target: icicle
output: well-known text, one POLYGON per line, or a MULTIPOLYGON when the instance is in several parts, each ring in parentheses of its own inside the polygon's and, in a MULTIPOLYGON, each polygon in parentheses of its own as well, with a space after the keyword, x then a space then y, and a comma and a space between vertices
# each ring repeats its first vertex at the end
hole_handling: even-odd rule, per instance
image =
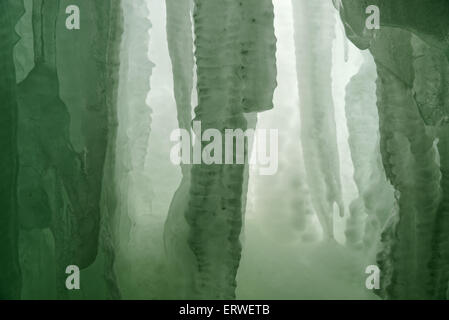
MULTIPOLYGON (((249 0, 242 2, 242 26, 240 35, 242 63, 241 68, 243 82, 242 105, 247 123, 247 129, 251 130, 256 129, 258 117, 257 112, 265 111, 273 108, 273 99, 274 91, 277 85, 276 46, 276 39, 274 27, 274 8, 272 0, 249 0)), ((242 187, 242 215, 245 215, 246 208, 249 176, 249 165, 245 162, 244 175, 244 179, 242 187)), ((251 155, 253 145, 249 145, 247 152, 251 155)))
MULTIPOLYGON (((241 187, 243 180, 243 165, 193 165, 191 175, 190 197, 185 216, 191 229, 189 233, 189 246, 194 254, 197 265, 194 277, 194 295, 200 298, 235 298, 235 277, 240 258, 240 244, 238 239, 241 227, 241 187)), ((237 128, 246 129, 246 123, 241 108, 242 86, 239 80, 240 64, 238 42, 241 23, 238 1, 196 0, 194 18, 195 25, 199 104, 196 110, 196 120, 202 121, 202 129, 214 128, 224 133, 225 128, 237 128)))
MULTIPOLYGON (((40 129, 47 125, 60 126, 64 129, 68 117, 64 106, 56 106, 55 111, 45 110, 45 106, 35 106, 36 102, 44 99, 33 97, 39 84, 41 94, 46 97, 46 102, 42 102, 42 105, 48 104, 57 88, 55 69, 55 60, 50 59, 52 55, 50 49, 45 50, 47 53, 44 59, 44 36, 39 33, 44 29, 43 24, 47 26, 45 30, 50 33, 50 39, 54 38, 54 33, 47 28, 55 22, 57 6, 57 2, 51 5, 46 4, 47 24, 43 21, 39 12, 44 9, 45 2, 38 1, 33 4, 33 22, 35 57, 36 66, 32 72, 19 86, 19 123, 18 138, 20 159, 19 182, 19 207, 22 227, 49 227, 51 222, 51 216, 50 201, 44 186, 45 167, 52 162, 49 158, 52 151, 44 151, 45 143, 41 149, 40 140, 45 141, 44 135, 54 134, 54 128, 40 129), (45 111, 55 118, 50 120, 46 114, 47 120, 37 124, 35 119, 43 119, 45 111), (58 117, 62 118, 59 122, 52 124, 51 120, 55 121, 58 117), (28 106, 33 102, 33 108, 28 106)), ((61 101, 54 101, 55 105, 61 101)))
MULTIPOLYGON (((59 273, 58 273, 60 292, 63 292, 64 283, 62 279, 65 269, 73 260, 82 265, 81 251, 77 251, 78 241, 70 242, 62 239, 67 239, 72 236, 65 231, 65 237, 59 237, 60 233, 70 220, 74 225, 76 220, 65 219, 66 212, 75 212, 74 216, 84 215, 85 211, 81 204, 85 198, 85 190, 78 186, 87 184, 84 176, 80 171, 80 161, 70 142, 69 131, 69 115, 66 106, 59 97, 59 87, 56 69, 56 21, 59 11, 59 1, 34 1, 33 6, 33 23, 35 67, 18 87, 19 97, 19 118, 18 137, 20 164, 19 175, 18 195, 21 226, 25 229, 39 228, 43 229, 52 227, 56 238, 60 240, 58 244, 59 273), (74 259, 68 258, 80 254, 74 259)), ((22 251, 35 244, 20 243, 25 246, 22 251)))
MULTIPOLYGON (((113 159, 110 151, 115 141, 115 114, 118 55, 116 46, 119 42, 120 16, 117 12, 118 2, 101 4, 97 2, 85 4, 86 12, 93 12, 95 19, 84 19, 85 26, 91 30, 78 38, 79 34, 59 27, 60 1, 39 0, 33 2, 32 22, 33 26, 35 67, 18 86, 19 98, 19 152, 20 160, 19 183, 19 203, 21 226, 25 229, 41 228, 41 239, 46 228, 51 228, 55 239, 56 263, 56 275, 59 297, 67 297, 67 291, 64 284, 65 268, 72 263, 84 269, 96 260, 99 244, 100 220, 100 203, 103 191, 108 193, 108 205, 111 209, 115 200, 113 194, 102 189, 105 184, 109 192, 113 187, 110 169, 113 159), (77 51, 72 47, 77 42, 77 51), (104 180, 103 172, 109 177, 104 180), (105 167, 107 154, 109 159, 105 167)), ((27 257, 26 246, 35 247, 26 242, 33 237, 24 236, 22 252, 27 257)), ((108 252, 111 246, 104 246, 108 252)), ((45 250, 54 250, 47 246, 45 250)))
MULTIPOLYGON (((167 38, 173 73, 174 94, 177 107, 178 124, 180 129, 189 130, 192 118, 191 114, 192 110, 191 100, 193 87, 194 68, 193 30, 191 13, 193 5, 193 0, 166 0, 167 38)), ((174 292, 181 298, 185 298, 189 290, 193 285, 191 275, 193 271, 188 268, 194 264, 186 261, 194 261, 187 244, 189 228, 184 217, 184 211, 188 201, 188 191, 190 187, 190 174, 191 166, 187 164, 181 164, 182 176, 181 182, 172 199, 164 229, 164 244, 170 267, 177 280, 172 279, 175 288, 174 292)))
POLYGON ((194 62, 193 53, 193 39, 191 18, 192 0, 166 0, 167 20, 167 37, 170 56, 172 63, 174 90, 177 106, 179 127, 185 129, 189 129, 191 120, 191 100, 193 85, 193 67, 194 62))
POLYGON ((331 73, 332 51, 332 41, 334 37, 334 31, 335 19, 332 4, 328 1, 292 0, 295 24, 295 35, 298 77, 298 86, 300 98, 301 135, 308 186, 310 190, 314 208, 322 226, 325 238, 329 239, 333 238, 333 207, 334 203, 338 204, 340 215, 344 214, 340 180, 339 159, 336 136, 336 128, 332 96, 331 73))
MULTIPOLYGON (((248 54, 252 55, 252 44, 243 31, 249 30, 248 23, 258 24, 257 16, 253 18, 248 9, 260 14, 272 17, 272 2, 261 5, 255 2, 256 7, 242 8, 243 3, 235 0, 220 1, 216 0, 196 0, 194 13, 199 105, 195 110, 197 120, 202 121, 202 130, 213 128, 223 133, 225 129, 247 129, 247 122, 242 111, 264 110, 271 107, 272 91, 262 95, 260 102, 252 95, 256 92, 252 67, 248 66, 251 61, 246 61, 244 56, 248 54)), ((193 165, 191 173, 191 182, 188 205, 185 215, 191 229, 189 233, 189 245, 195 257, 197 265, 194 277, 194 295, 200 298, 235 298, 235 278, 240 258, 241 246, 239 240, 242 223, 242 185, 244 181, 244 165, 234 164, 225 165, 193 165)), ((275 40, 261 39, 256 51, 262 54, 258 61, 264 65, 273 66, 272 46, 275 40)), ((262 88, 273 87, 274 80, 272 78, 275 74, 268 68, 268 76, 262 75, 262 88)), ((262 24, 255 28, 262 35, 266 26, 262 24)))
POLYGON ((130 250, 127 246, 131 236, 131 228, 138 214, 135 203, 148 203, 148 207, 151 207, 149 193, 151 185, 145 165, 151 126, 151 108, 147 105, 146 101, 150 87, 150 79, 154 65, 148 58, 149 32, 151 25, 148 16, 147 2, 143 0, 122 0, 122 4, 124 19, 124 33, 121 45, 119 90, 118 99, 118 120, 120 124, 118 128, 116 148, 115 178, 118 197, 116 218, 117 222, 115 229, 117 245, 119 245, 125 257, 130 250))
POLYGON ((349 205, 350 217, 347 222, 346 236, 349 243, 358 246, 362 246, 364 242, 368 247, 375 243, 380 232, 393 208, 393 189, 386 179, 380 155, 379 136, 379 121, 376 103, 376 92, 375 81, 377 77, 374 62, 369 54, 365 53, 363 63, 359 71, 351 80, 346 88, 346 116, 349 135, 349 143, 352 161, 354 165, 354 179, 360 196, 349 205))

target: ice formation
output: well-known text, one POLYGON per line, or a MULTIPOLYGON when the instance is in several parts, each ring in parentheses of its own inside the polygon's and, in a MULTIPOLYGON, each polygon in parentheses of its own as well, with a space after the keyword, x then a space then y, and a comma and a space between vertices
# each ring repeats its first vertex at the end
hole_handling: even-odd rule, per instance
POLYGON ((381 248, 378 257, 382 272, 380 295, 385 298, 400 299, 445 299, 447 290, 446 251, 444 236, 445 216, 445 129, 447 101, 447 41, 448 23, 447 16, 449 5, 444 1, 430 1, 425 3, 417 1, 392 2, 380 0, 368 3, 379 6, 382 16, 380 29, 368 31, 364 25, 364 8, 368 5, 367 1, 342 1, 340 9, 348 36, 359 48, 369 49, 374 58, 377 70, 377 98, 380 138, 380 150, 386 175, 395 190, 395 210, 382 232, 381 248))
MULTIPOLYGON (((0 147, 0 299, 247 299, 268 298, 447 299, 449 276, 449 64, 449 3, 445 0, 104 0, 1 0, 0 5, 0 147), (273 128, 279 130, 279 170, 271 176, 261 176, 248 164, 173 164, 170 160, 170 132, 179 128, 192 131, 193 121, 201 121, 202 130, 273 128), (67 290, 65 267, 76 264, 81 270, 81 290, 67 290), (367 266, 380 267, 380 288, 371 290, 365 286, 367 266), (67 7, 75 4, 80 10, 80 29, 66 27, 67 7), (380 9, 380 28, 367 28, 367 8, 374 5, 380 9)), ((194 149, 207 143, 197 138, 194 149)), ((247 159, 252 145, 244 146, 247 159)))

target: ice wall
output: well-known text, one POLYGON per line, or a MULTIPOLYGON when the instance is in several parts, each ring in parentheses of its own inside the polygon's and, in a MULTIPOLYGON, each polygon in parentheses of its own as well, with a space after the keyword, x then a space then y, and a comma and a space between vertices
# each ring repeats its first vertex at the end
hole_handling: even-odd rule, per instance
POLYGON ((447 282, 445 243, 442 235, 446 233, 445 202, 445 172, 444 155, 447 96, 447 36, 448 24, 447 15, 449 7, 446 1, 430 1, 425 3, 417 1, 400 2, 380 1, 342 1, 340 8, 341 17, 345 24, 347 35, 360 49, 369 48, 377 66, 377 99, 380 134, 380 150, 385 174, 395 190, 395 209, 383 231, 378 261, 382 271, 382 283, 379 293, 383 298, 402 299, 417 299, 446 298, 447 282), (380 30, 366 30, 364 11, 368 5, 376 5, 381 10, 380 30))
MULTIPOLYGON (((17 186, 9 199, 18 199, 18 204, 4 225, 10 228, 4 235, 19 242, 11 259, 13 268, 14 255, 19 257, 22 274, 22 287, 8 286, 15 289, 13 296, 27 298, 67 298, 68 294, 65 285, 65 267, 74 264, 84 270, 100 259, 107 264, 113 261, 113 245, 110 239, 108 223, 101 222, 102 211, 106 216, 113 205, 112 194, 106 200, 102 196, 110 192, 103 187, 104 174, 114 161, 116 91, 118 79, 117 62, 121 31, 121 10, 119 1, 101 2, 79 1, 80 9, 91 14, 83 20, 84 28, 79 33, 66 29, 65 18, 66 1, 39 0, 35 1, 12 1, 2 5, 11 6, 2 20, 8 27, 2 28, 9 49, 1 51, 10 56, 16 37, 14 30, 16 25, 21 38, 15 49, 14 55, 15 69, 6 63, 9 78, 14 80, 9 93, 16 93, 16 99, 9 98, 11 116, 17 115, 16 120, 10 119, 9 124, 16 126, 10 137, 14 139, 14 148, 8 153, 18 160, 17 186)), ((104 287, 92 285, 85 293, 98 297, 119 297, 111 267, 101 267, 92 273, 104 287)), ((11 174, 15 172, 13 161, 9 166, 11 174)), ((107 185, 113 180, 110 176, 106 179, 107 185)), ((11 59, 4 58, 4 62, 11 63, 11 59)))
POLYGON ((23 8, 12 1, 3 1, 0 5, 0 56, 0 67, 1 71, 0 82, 0 95, 2 102, 0 107, 2 116, 0 122, 0 142, 1 150, 0 163, 1 167, 0 174, 0 205, 2 209, 0 215, 0 250, 2 257, 0 264, 0 299, 16 299, 20 298, 21 280, 18 252, 18 235, 19 223, 17 207, 17 170, 18 166, 17 155, 17 100, 15 72, 13 54, 13 48, 18 39, 15 30, 15 23, 23 13, 23 8))

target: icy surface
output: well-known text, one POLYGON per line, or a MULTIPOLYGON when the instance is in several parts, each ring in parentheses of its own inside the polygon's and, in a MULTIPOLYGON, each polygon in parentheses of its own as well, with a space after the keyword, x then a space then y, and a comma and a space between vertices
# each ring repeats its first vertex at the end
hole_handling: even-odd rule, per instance
MULTIPOLYGON (((1 0, 0 5, 0 299, 403 299, 447 299, 449 276, 449 117, 448 2, 444 0, 272 0, 77 0, 81 14, 81 30, 67 30, 65 24, 67 0, 1 0), (223 134, 226 129, 276 129, 278 133, 278 170, 272 175, 259 175, 260 164, 173 164, 170 159, 172 130, 183 129, 192 134, 192 121, 201 121, 202 133, 211 127, 223 134), (66 290, 66 266, 75 264, 81 268, 81 290, 66 290), (381 11, 380 29, 368 30, 365 25, 367 5, 377 5, 381 11), (380 288, 372 291, 365 286, 367 266, 380 267, 380 288)), ((193 148, 209 144, 196 140, 193 148)), ((246 146, 244 154, 249 156, 252 146, 246 146)))

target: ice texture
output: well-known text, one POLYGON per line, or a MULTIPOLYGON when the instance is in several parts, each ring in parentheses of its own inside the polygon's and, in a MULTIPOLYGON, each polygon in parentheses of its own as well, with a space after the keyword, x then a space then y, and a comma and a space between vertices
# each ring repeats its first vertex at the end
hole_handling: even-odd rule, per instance
POLYGON ((348 37, 360 48, 369 49, 375 61, 377 70, 377 99, 380 135, 380 150, 385 174, 395 190, 395 207, 382 233, 378 259, 382 274, 381 289, 377 292, 382 298, 397 299, 446 299, 447 283, 445 244, 444 236, 446 227, 445 190, 445 137, 447 118, 447 43, 448 21, 446 17, 449 9, 447 2, 435 0, 424 3, 417 1, 373 1, 368 4, 379 6, 381 14, 381 25, 379 30, 367 30, 364 25, 366 1, 342 0, 340 12, 348 37))
POLYGON ((20 299, 21 283, 21 273, 19 263, 18 249, 19 225, 17 195, 16 191, 17 187, 18 154, 17 143, 17 96, 13 50, 18 38, 15 32, 15 24, 25 10, 13 1, 1 1, 0 6, 0 70, 0 98, 2 102, 0 106, 0 146, 2 151, 0 157, 0 204, 1 208, 0 219, 0 251, 1 255, 0 264, 0 299, 20 299))
MULTIPOLYGON (((64 1, 39 0, 35 1, 14 1, 7 20, 11 33, 9 42, 10 50, 16 40, 14 30, 15 24, 22 38, 15 49, 14 60, 17 73, 17 85, 8 92, 17 92, 16 106, 8 108, 17 118, 8 122, 16 125, 12 137, 16 136, 14 149, 18 154, 13 159, 18 159, 17 192, 14 196, 18 201, 16 212, 9 217, 18 224, 4 235, 15 234, 20 226, 19 248, 15 247, 15 254, 19 256, 24 282, 15 294, 27 298, 64 298, 68 296, 65 286, 65 268, 73 263, 84 270, 95 263, 101 251, 106 261, 113 262, 113 245, 109 237, 108 219, 101 220, 102 211, 106 217, 113 202, 103 199, 103 194, 109 192, 102 186, 110 184, 111 174, 104 180, 104 175, 114 162, 116 91, 118 80, 118 47, 121 31, 120 1, 100 2, 80 1, 79 6, 91 14, 84 19, 85 27, 80 33, 73 33, 65 28, 65 9, 68 4, 64 1), (16 14, 17 10, 22 5, 21 15, 16 14)), ((118 297, 116 286, 110 280, 105 279, 112 297, 118 297)), ((109 279, 112 271, 106 270, 103 275, 109 279)), ((16 72, 13 70, 8 75, 14 79, 16 72)), ((103 277, 102 272, 95 276, 103 277)), ((1 50, 7 54, 11 51, 1 50)))
POLYGON ((379 119, 376 103, 376 86, 375 82, 377 77, 376 67, 372 57, 368 52, 363 55, 363 62, 357 74, 352 77, 346 88, 346 99, 345 110, 349 135, 348 140, 351 153, 351 157, 354 167, 354 180, 357 186, 358 197, 351 202, 349 206, 350 217, 346 224, 346 238, 348 242, 356 247, 372 250, 376 250, 376 245, 379 240, 379 235, 393 209, 393 190, 386 177, 383 167, 380 152, 379 119))
POLYGON ((333 223, 334 205, 336 203, 340 215, 344 215, 344 208, 341 189, 339 160, 334 112, 334 104, 332 96, 332 80, 331 76, 332 56, 332 42, 335 36, 335 14, 331 2, 321 1, 292 0, 295 25, 296 63, 298 78, 298 87, 300 99, 301 141, 304 154, 305 169, 308 184, 314 209, 319 219, 326 239, 334 239, 333 223))
MULTIPOLYGON (((0 0, 0 299, 447 299, 449 278, 449 1, 442 0, 0 0), (262 164, 239 164, 171 163, 172 132, 180 128, 192 134, 194 121, 202 121, 191 151, 210 144, 197 136, 212 128, 224 135, 226 129, 277 129, 279 136, 278 170, 269 176, 259 175, 262 164), (67 6, 75 4, 80 8, 81 29, 66 29, 67 6), (69 290, 65 284, 69 264, 80 267, 80 290, 69 290), (369 4, 380 8, 380 29, 368 30, 365 24, 369 4), (368 265, 380 267, 380 288, 366 286, 368 265)), ((246 158, 253 146, 245 145, 246 158)))
MULTIPOLYGON (((193 16, 195 35, 197 74, 198 105, 195 109, 195 120, 201 121, 203 131, 209 128, 215 128, 223 134, 225 129, 247 129, 248 125, 244 115, 244 111, 262 111, 272 107, 272 97, 275 86, 274 48, 273 7, 270 1, 243 3, 239 1, 209 1, 197 0, 195 4, 193 16), (256 32, 256 37, 249 33, 252 29, 256 32), (258 67, 253 66, 254 62, 260 63, 258 67), (252 60, 251 55, 256 55, 252 60)), ((190 228, 187 241, 194 256, 194 262, 192 286, 190 295, 199 298, 235 298, 236 276, 241 254, 240 234, 242 226, 242 199, 245 165, 237 164, 210 165, 194 164, 192 168, 188 200, 184 214, 190 228)))

